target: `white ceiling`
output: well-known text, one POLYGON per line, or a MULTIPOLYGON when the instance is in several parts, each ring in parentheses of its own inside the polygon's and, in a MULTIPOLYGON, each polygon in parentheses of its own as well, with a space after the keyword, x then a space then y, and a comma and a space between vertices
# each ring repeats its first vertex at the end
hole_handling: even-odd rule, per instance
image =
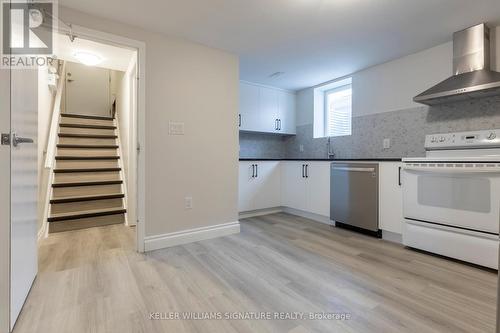
POLYGON ((117 47, 79 38, 76 38, 72 43, 67 35, 60 34, 56 34, 56 40, 54 44, 54 54, 60 59, 78 63, 80 61, 73 56, 78 51, 84 51, 98 55, 103 61, 95 67, 99 67, 121 71, 126 71, 132 59, 135 55, 135 51, 129 49, 117 47))
POLYGON ((210 46, 235 53, 240 56, 241 79, 295 90, 310 86, 449 41, 453 32, 484 21, 495 24, 500 23, 500 0, 149 0, 145 1, 129 0, 58 0, 61 5, 149 30, 178 36, 210 46), (269 74, 280 71, 286 73, 280 77, 270 79, 269 74))

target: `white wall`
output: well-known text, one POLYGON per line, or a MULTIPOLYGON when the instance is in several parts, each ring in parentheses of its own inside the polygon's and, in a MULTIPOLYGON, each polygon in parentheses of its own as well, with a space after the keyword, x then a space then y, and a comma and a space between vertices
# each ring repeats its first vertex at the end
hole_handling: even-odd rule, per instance
POLYGON ((133 27, 94 17, 62 7, 59 12, 63 21, 143 41, 146 45, 146 143, 145 147, 146 171, 146 236, 155 235, 237 221, 238 175, 238 130, 237 126, 239 66, 238 58, 234 55, 180 39, 137 29, 133 27), (168 135, 168 121, 185 122, 185 136, 168 135), (194 209, 189 210, 184 209, 185 196, 193 196, 194 209))
POLYGON ((46 195, 48 176, 48 170, 44 167, 46 155, 47 142, 49 136, 50 126, 54 104, 55 95, 51 91, 47 83, 48 73, 47 67, 43 66, 38 69, 38 143, 38 192, 38 227, 41 227, 43 221, 45 205, 49 204, 45 201, 47 200, 46 195))
POLYGON ((406 57, 405 57, 361 71, 353 75, 353 116, 359 116, 378 113, 405 109, 421 105, 413 102, 413 97, 452 75, 452 43, 450 42, 406 57))
MULTIPOLYGON (((422 105, 413 102, 413 97, 452 75, 452 62, 453 56, 452 41, 426 50, 379 65, 352 74, 353 96, 353 117, 405 109, 422 105)), ((301 91, 297 94, 298 116, 298 126, 313 123, 313 110, 314 96, 313 87, 301 91)), ((500 27, 493 29, 495 38, 492 53, 496 52, 496 62, 492 62, 492 68, 500 68, 500 27)))

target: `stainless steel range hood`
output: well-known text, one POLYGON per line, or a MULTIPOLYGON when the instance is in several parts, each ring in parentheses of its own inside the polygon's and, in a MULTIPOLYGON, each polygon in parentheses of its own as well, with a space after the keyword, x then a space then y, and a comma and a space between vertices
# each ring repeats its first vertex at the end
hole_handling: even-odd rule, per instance
POLYGON ((431 105, 441 104, 449 102, 500 95, 500 72, 490 70, 490 32, 488 27, 484 24, 480 24, 455 33, 453 37, 453 68, 454 76, 427 90, 414 98, 414 101, 422 104, 431 105))

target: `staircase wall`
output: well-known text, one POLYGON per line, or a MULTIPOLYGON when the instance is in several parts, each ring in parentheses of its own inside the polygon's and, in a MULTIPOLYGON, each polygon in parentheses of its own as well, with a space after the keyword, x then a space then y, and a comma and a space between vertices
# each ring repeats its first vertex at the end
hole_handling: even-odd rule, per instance
POLYGON ((37 141, 38 147, 38 217, 38 229, 40 230, 43 224, 45 206, 47 205, 47 185, 49 177, 49 171, 44 167, 46 155, 47 142, 49 136, 50 126, 55 100, 55 91, 50 90, 48 83, 48 69, 45 65, 38 68, 38 137, 37 141))

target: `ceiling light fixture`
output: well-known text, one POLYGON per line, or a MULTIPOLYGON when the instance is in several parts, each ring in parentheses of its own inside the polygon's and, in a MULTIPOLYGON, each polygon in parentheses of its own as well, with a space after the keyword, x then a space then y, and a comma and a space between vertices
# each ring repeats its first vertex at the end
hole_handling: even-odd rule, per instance
POLYGON ((286 73, 284 72, 279 71, 274 73, 270 75, 269 74, 269 78, 275 79, 279 77, 280 77, 286 73))
POLYGON ((73 54, 74 57, 80 62, 85 65, 90 66, 94 66, 102 62, 103 59, 99 56, 95 54, 88 52, 82 51, 78 51, 73 54))

